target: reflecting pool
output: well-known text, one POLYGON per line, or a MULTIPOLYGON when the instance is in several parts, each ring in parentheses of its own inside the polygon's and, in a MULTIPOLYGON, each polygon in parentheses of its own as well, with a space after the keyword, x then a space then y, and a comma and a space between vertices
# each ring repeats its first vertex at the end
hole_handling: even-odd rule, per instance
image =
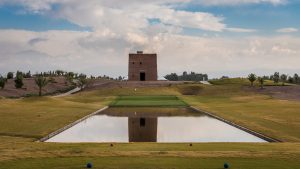
POLYGON ((53 137, 45 142, 170 142, 168 143, 175 142, 267 142, 262 139, 237 128, 204 114, 185 108, 162 108, 158 109, 148 108, 110 108, 81 122, 53 137))

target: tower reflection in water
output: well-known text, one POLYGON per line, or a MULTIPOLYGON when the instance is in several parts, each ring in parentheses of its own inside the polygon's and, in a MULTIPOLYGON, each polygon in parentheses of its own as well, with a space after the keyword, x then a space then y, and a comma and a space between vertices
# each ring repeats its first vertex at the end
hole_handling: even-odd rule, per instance
POLYGON ((157 117, 146 117, 148 118, 140 117, 128 117, 128 124, 129 142, 157 142, 157 125, 158 121, 157 117))

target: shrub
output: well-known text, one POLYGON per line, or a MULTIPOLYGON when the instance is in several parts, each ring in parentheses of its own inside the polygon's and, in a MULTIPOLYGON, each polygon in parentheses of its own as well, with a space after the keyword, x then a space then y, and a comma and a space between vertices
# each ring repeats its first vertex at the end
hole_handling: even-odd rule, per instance
POLYGON ((57 83, 54 77, 50 77, 48 81, 51 83, 57 83))
POLYGON ((4 89, 6 83, 6 79, 1 76, 0 77, 0 88, 3 89, 4 89))
POLYGON ((259 85, 260 83, 260 88, 263 89, 264 84, 265 80, 264 77, 258 77, 259 85))
POLYGON ((18 90, 18 88, 22 88, 24 84, 23 81, 23 75, 21 74, 17 74, 15 81, 15 86, 18 90))
POLYGON ((8 72, 7 75, 7 79, 13 79, 14 73, 12 72, 8 72))

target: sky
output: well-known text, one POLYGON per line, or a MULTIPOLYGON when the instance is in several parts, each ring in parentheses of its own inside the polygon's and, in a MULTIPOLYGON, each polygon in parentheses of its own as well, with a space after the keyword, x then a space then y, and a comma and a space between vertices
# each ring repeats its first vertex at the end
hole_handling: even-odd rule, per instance
POLYGON ((291 75, 300 71, 300 1, 296 0, 150 0, 33 0, 0 0, 0 74, 5 75, 8 71, 17 72, 15 70, 37 72, 60 69, 93 75, 108 75, 114 77, 122 76, 127 77, 128 61, 128 54, 139 50, 145 53, 158 53, 158 71, 160 79, 167 74, 174 72, 192 71, 200 73, 207 73, 211 79, 223 76, 236 77, 247 76, 250 72, 259 75, 269 75, 277 71, 291 75))

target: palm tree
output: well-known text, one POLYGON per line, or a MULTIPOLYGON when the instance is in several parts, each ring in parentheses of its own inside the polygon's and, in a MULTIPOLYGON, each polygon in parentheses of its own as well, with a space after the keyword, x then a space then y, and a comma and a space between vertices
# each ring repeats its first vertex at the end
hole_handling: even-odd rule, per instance
POLYGON ((252 73, 248 75, 248 79, 251 83, 251 86, 253 86, 253 83, 257 78, 255 74, 252 73))
POLYGON ((46 86, 48 83, 47 77, 46 79, 45 77, 41 75, 39 76, 36 78, 35 77, 35 82, 39 88, 39 96, 42 96, 42 88, 46 86))

